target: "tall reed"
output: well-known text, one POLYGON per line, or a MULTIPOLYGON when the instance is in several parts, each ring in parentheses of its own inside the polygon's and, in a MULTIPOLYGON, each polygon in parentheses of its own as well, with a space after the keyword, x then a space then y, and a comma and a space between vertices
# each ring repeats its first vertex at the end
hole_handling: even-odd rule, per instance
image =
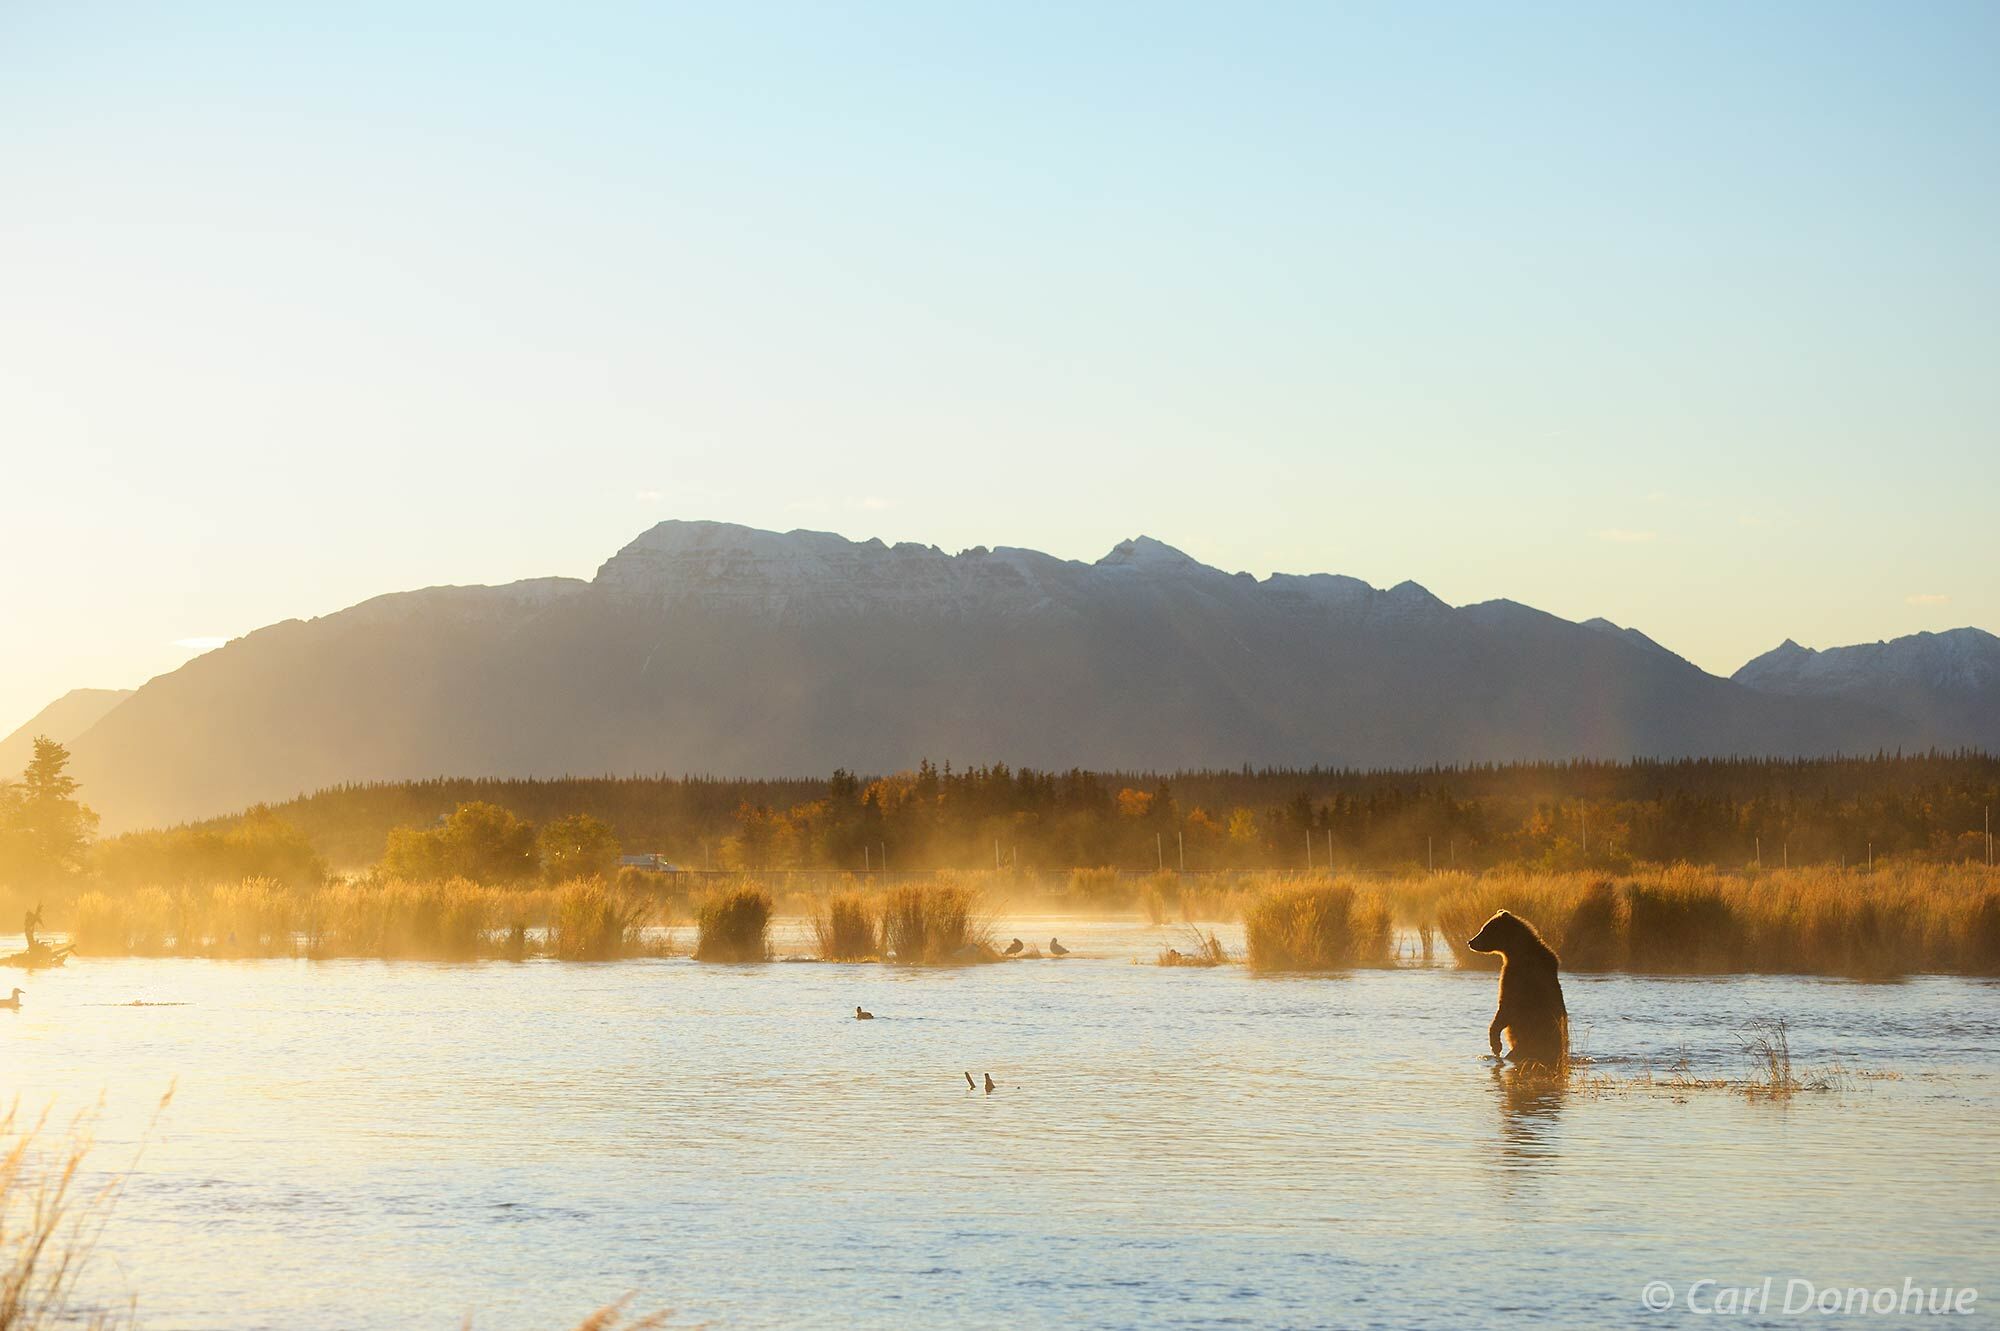
MULTIPOLYGON (((122 1183, 122 1176, 95 1188, 85 1188, 81 1169, 93 1146, 89 1122, 81 1116, 60 1133, 52 1133, 46 1112, 32 1121, 24 1121, 13 1106, 0 1113, 0 1331, 50 1331, 58 1327, 102 1331, 131 1324, 130 1307, 122 1313, 84 1306, 78 1288, 122 1183)), ((159 1102, 162 1110, 171 1098, 171 1092, 159 1102)))
POLYGON ((643 932, 654 912, 651 903, 643 896, 609 887, 600 878, 591 878, 568 881, 556 888, 549 930, 550 951, 560 960, 601 961, 634 955, 641 949, 643 932))
POLYGON ((810 916, 810 924, 818 953, 823 959, 833 961, 855 961, 869 959, 878 955, 877 933, 873 910, 867 897, 857 892, 847 892, 830 897, 819 903, 810 916))
POLYGON ((1391 921, 1387 904, 1377 895, 1342 883, 1273 886, 1254 899, 1244 914, 1248 963, 1254 969, 1315 971, 1339 969, 1355 965, 1385 965, 1391 963, 1391 921))
POLYGON ((312 896, 305 909, 307 948, 309 955, 396 958, 468 959, 485 953, 498 902, 498 893, 461 878, 440 882, 387 881, 337 885, 312 896))
POLYGON ((898 886, 886 894, 881 913, 881 944, 885 958, 903 964, 934 964, 991 959, 990 927, 974 917, 975 898, 969 890, 947 881, 930 884, 898 886))
POLYGON ((694 956, 699 961, 730 962, 762 961, 769 957, 768 928, 772 912, 772 899, 767 890, 753 883, 739 883, 704 897, 696 906, 697 939, 694 956))
POLYGON ((1818 867, 1739 876, 1675 865, 1613 880, 1583 875, 1498 874, 1464 879, 1437 901, 1436 921, 1460 966, 1491 967, 1499 959, 1467 950, 1464 943, 1494 909, 1506 908, 1532 921, 1561 956, 1565 969, 1684 973, 1773 972, 1884 978, 1920 972, 2000 974, 2000 876, 1982 866, 1906 865, 1866 873, 1818 867))

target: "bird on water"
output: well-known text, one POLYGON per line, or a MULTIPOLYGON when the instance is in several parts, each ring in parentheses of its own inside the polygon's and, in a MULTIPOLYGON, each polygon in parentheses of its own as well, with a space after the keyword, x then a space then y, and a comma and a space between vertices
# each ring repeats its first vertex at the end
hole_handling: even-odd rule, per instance
POLYGON ((857 1020, 870 1020, 874 1019, 874 1014, 866 1011, 861 1007, 858 1004, 855 1009, 855 1016, 857 1020))
POLYGON ((977 1084, 968 1070, 964 1074, 968 1084, 968 1089, 977 1089, 977 1084))
POLYGON ((984 1087, 985 1093, 990 1095, 997 1087, 989 1073, 984 1074, 984 1087))
POLYGON ((1066 948, 1054 937, 1051 937, 1050 951, 1053 956, 1059 957, 1068 955, 1070 950, 1066 948))
POLYGON ((0 1001, 0 1009, 14 1010, 18 1011, 21 1007, 20 997, 25 991, 15 986, 9 998, 0 1001))

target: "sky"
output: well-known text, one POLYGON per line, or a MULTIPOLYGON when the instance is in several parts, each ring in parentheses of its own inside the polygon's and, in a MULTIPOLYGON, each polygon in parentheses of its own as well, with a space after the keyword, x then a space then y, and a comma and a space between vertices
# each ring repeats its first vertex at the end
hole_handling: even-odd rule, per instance
POLYGON ((658 519, 705 518, 960 547, 1018 544, 1087 560, 1142 532, 1231 571, 1344 572, 1383 586, 1414 578, 1454 605, 1505 596, 1571 618, 1606 615, 1723 674, 1787 637, 1818 648, 2000 618, 2000 7, 1987 3, 1592 5, 533 5, 12 0, 0 7, 0 733, 73 686, 133 687, 226 637, 402 588, 591 572, 658 519))

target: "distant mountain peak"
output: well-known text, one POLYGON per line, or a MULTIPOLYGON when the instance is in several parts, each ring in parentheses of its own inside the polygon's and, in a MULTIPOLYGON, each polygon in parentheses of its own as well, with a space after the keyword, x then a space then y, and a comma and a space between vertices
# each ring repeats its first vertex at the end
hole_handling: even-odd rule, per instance
POLYGON ((0 781, 17 778, 32 752, 33 741, 42 735, 66 745, 84 733, 131 695, 132 690, 121 689, 76 688, 66 693, 0 740, 0 781))
POLYGON ((1121 542, 1095 563, 1103 567, 1128 567, 1155 569, 1183 569, 1213 572, 1219 571, 1195 559, 1179 549, 1149 536, 1141 535, 1121 542))
POLYGON ((1413 580, 1404 580, 1387 589, 1383 596, 1387 604, 1405 612, 1447 611, 1450 607, 1426 588, 1413 580))
POLYGON ((1889 640, 1818 650, 1803 647, 1790 638, 1737 670, 1732 679, 1765 692, 1886 699, 1919 691, 1936 696, 1970 698, 1986 693, 2000 694, 2000 637, 1972 626, 1936 632, 1926 631, 1889 640))

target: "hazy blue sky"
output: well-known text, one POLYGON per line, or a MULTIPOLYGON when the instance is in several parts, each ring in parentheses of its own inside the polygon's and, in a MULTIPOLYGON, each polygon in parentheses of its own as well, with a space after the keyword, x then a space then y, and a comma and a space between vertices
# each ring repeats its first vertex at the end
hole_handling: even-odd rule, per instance
POLYGON ((591 571, 655 519, 705 517, 940 544, 1024 544, 1087 559, 1142 531, 1229 569, 1348 572, 1382 585, 1413 577, 1455 604, 1505 595, 1574 618, 1606 614, 1723 673, 1788 635, 1818 647, 2000 617, 2000 4, 874 6, 135 3, 9 0, 0 25, 0 731, 73 685, 134 685, 190 655, 181 643, 335 609, 385 589, 591 571))

